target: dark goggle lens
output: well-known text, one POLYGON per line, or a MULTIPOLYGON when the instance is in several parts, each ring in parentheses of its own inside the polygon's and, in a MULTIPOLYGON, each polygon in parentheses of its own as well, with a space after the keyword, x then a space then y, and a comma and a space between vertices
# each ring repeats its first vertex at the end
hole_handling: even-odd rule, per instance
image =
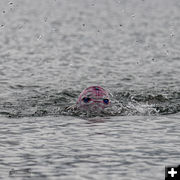
POLYGON ((108 99, 104 99, 103 101, 106 105, 107 103, 108 105, 109 101, 108 99))
POLYGON ((81 100, 83 100, 83 102, 88 103, 91 99, 87 97, 85 97, 81 100))

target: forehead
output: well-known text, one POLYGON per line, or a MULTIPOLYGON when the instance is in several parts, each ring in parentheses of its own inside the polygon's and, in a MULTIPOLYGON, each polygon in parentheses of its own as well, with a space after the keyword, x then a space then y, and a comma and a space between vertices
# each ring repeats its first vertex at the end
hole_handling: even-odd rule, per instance
POLYGON ((92 86, 87 88, 82 92, 82 96, 86 95, 87 96, 108 96, 108 94, 102 87, 96 86, 92 86))

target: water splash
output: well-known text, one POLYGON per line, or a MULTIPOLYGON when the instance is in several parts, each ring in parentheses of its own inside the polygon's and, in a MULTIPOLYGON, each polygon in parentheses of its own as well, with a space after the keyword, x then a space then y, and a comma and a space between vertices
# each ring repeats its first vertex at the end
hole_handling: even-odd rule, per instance
POLYGON ((158 115, 171 114, 180 112, 180 92, 176 91, 121 91, 111 92, 110 96, 111 100, 111 106, 105 109, 101 112, 86 112, 82 112, 77 108, 68 108, 75 105, 78 96, 81 91, 68 90, 64 90, 60 92, 56 92, 55 90, 49 90, 42 93, 34 91, 33 93, 29 93, 29 95, 21 93, 16 98, 14 97, 1 99, 0 104, 0 114, 4 116, 13 117, 27 117, 52 116, 56 116, 63 115, 84 117, 105 116, 122 116, 141 115, 145 115, 149 116, 154 115, 158 115))

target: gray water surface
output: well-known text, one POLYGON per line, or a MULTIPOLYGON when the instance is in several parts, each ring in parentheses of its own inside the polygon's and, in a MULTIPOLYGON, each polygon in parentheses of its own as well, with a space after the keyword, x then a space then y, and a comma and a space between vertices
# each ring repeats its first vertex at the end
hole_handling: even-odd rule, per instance
MULTIPOLYGON (((153 179, 164 179, 165 165, 175 165, 179 163, 179 134, 180 128, 179 115, 172 115, 167 117, 130 116, 105 118, 83 119, 64 116, 58 117, 29 118, 11 119, 1 119, 1 124, 3 124, 0 129, 1 143, 0 151, 1 161, 0 169, 1 169, 1 179, 8 179, 8 174, 13 168, 19 170, 26 168, 31 168, 31 173, 24 173, 23 177, 30 176, 30 179, 108 179, 153 179)), ((14 173, 10 179, 23 179, 18 173, 14 173)))
POLYGON ((75 0, 15 0, 11 1, 1 0, 0 5, 0 133, 0 179, 74 179, 112 179, 131 180, 164 179, 164 170, 165 166, 180 164, 179 138, 180 126, 180 12, 180 0, 174 0, 75 0), (92 85, 100 85, 109 91, 111 95, 112 107, 107 113, 96 116, 88 116, 78 112, 64 110, 67 106, 75 104, 79 94, 83 89, 92 85))

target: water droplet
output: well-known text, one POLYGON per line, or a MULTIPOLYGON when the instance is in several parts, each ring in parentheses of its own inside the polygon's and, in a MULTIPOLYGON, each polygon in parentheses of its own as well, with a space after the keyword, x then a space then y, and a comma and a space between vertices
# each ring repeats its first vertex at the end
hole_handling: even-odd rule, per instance
POLYGON ((42 39, 42 35, 38 34, 36 36, 37 40, 38 40, 42 39))
POLYGON ((169 51, 167 49, 166 51, 166 55, 168 56, 169 55, 169 51))
POLYGON ((19 25, 18 28, 18 29, 22 29, 23 27, 23 25, 19 25))
POLYGON ((47 22, 47 17, 44 17, 44 21, 47 22))

